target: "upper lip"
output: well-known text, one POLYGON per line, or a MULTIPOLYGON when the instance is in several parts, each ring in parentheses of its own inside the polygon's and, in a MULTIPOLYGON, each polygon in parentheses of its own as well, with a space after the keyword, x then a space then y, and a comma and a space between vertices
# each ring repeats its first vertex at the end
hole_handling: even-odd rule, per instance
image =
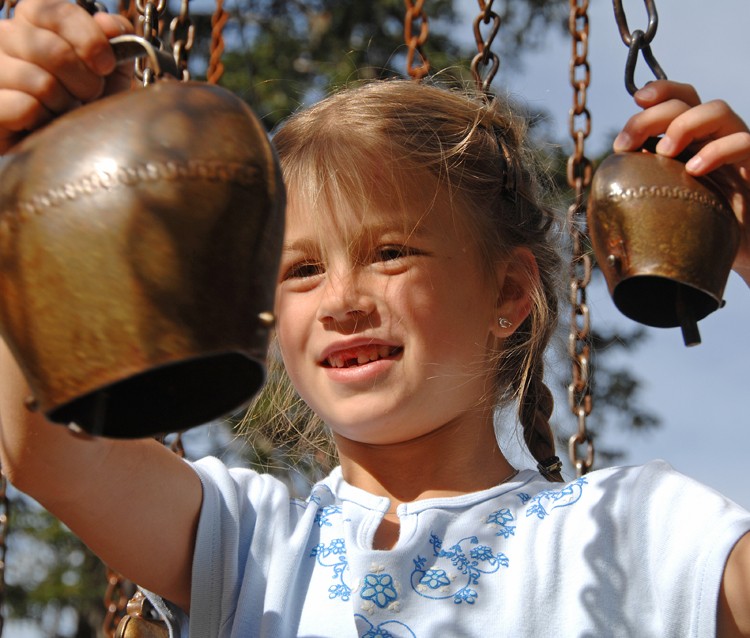
POLYGON ((374 346, 386 346, 392 350, 401 348, 400 344, 387 340, 370 337, 371 338, 361 337, 360 338, 338 341, 330 344, 322 351, 318 360, 320 365, 326 364, 330 357, 335 354, 359 348, 374 346))

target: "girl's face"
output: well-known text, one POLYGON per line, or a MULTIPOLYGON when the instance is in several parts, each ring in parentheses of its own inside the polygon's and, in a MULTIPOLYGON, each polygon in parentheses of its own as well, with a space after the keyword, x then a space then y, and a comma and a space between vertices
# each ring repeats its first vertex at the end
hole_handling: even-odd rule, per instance
POLYGON ((366 444, 390 444, 412 440, 448 423, 487 419, 494 398, 490 352, 497 319, 497 288, 483 269, 468 232, 455 222, 445 198, 437 198, 431 209, 359 211, 337 216, 336 224, 320 220, 326 218, 290 198, 276 306, 278 337, 287 372, 301 396, 338 436, 366 444))

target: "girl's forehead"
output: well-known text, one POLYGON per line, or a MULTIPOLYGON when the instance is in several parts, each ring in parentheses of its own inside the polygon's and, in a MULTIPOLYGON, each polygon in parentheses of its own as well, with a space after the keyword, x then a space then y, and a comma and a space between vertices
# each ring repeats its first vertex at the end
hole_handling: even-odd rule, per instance
POLYGON ((287 204, 285 245, 302 240, 324 246, 336 242, 351 244, 392 234, 401 236, 424 235, 437 232, 447 226, 452 226, 446 205, 439 205, 434 201, 421 201, 401 202, 395 201, 375 202, 369 201, 349 202, 345 200, 336 202, 312 201, 291 194, 287 204))

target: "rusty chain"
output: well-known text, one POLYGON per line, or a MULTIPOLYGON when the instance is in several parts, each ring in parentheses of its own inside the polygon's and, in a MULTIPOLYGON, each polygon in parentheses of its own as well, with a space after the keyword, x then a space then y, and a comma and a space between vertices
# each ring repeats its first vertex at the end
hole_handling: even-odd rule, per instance
POLYGON ((569 455, 578 477, 588 472, 594 464, 594 448, 593 439, 587 429, 586 420, 592 409, 592 395, 590 314, 586 299, 586 287, 591 280, 592 263, 591 256, 585 249, 584 232, 586 213, 585 191, 590 184, 593 175, 592 164, 584 153, 584 144, 591 131, 591 115, 587 105, 587 92, 590 82, 590 66, 588 60, 588 41, 589 35, 588 0, 570 0, 569 29, 572 39, 572 54, 570 64, 570 82, 573 89, 573 105, 569 112, 569 126, 574 145, 574 149, 567 162, 567 178, 569 186, 575 190, 574 200, 568 210, 568 221, 572 244, 570 275, 570 301, 572 305, 569 340, 569 354, 572 360, 572 380, 568 389, 569 406, 577 421, 577 432, 569 438, 569 455), (586 447, 585 455, 580 456, 578 450, 582 446, 586 447))
POLYGON ((114 638, 119 622, 123 615, 126 609, 128 601, 133 592, 134 587, 130 581, 126 580, 120 574, 107 567, 107 586, 104 597, 105 612, 105 616, 102 628, 104 635, 108 638, 114 638))
POLYGON ((224 41, 223 36, 224 28, 230 16, 228 12, 223 9, 223 0, 216 0, 216 7, 212 15, 211 22, 211 39, 209 61, 207 72, 207 80, 209 84, 218 84, 224 72, 224 66, 222 62, 222 58, 224 50, 224 41))
POLYGON ((625 74, 625 86, 631 96, 638 90, 634 77, 639 54, 642 52, 645 61, 657 79, 667 79, 666 75, 651 50, 651 43, 655 37, 658 26, 658 16, 654 0, 644 0, 648 16, 648 25, 646 31, 639 29, 630 32, 625 12, 621 0, 613 0, 614 12, 622 40, 629 49, 626 61, 625 74))
POLYGON ((490 96, 490 86, 500 67, 500 58, 491 48, 501 26, 501 18, 492 8, 493 1, 478 0, 480 12, 475 18, 473 24, 474 34, 478 52, 472 60, 471 65, 471 70, 477 89, 483 92, 486 96, 490 96), (489 25, 489 33, 485 36, 482 32, 482 25, 489 25))
POLYGON ((405 0, 406 10, 404 20, 404 39, 407 46, 407 72, 414 80, 419 81, 427 75, 430 69, 430 62, 423 48, 429 33, 429 24, 427 14, 423 11, 424 0, 405 0), (418 53, 421 63, 415 62, 415 57, 418 53))

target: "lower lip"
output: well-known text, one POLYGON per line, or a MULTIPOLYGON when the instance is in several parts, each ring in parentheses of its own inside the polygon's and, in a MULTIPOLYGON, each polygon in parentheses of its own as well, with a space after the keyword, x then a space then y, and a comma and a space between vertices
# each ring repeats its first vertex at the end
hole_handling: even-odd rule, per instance
POLYGON ((338 368, 334 367, 325 367, 323 368, 328 378, 336 383, 349 384, 354 384, 366 382, 371 383, 379 377, 387 372, 395 363, 395 359, 380 359, 362 365, 338 368))

